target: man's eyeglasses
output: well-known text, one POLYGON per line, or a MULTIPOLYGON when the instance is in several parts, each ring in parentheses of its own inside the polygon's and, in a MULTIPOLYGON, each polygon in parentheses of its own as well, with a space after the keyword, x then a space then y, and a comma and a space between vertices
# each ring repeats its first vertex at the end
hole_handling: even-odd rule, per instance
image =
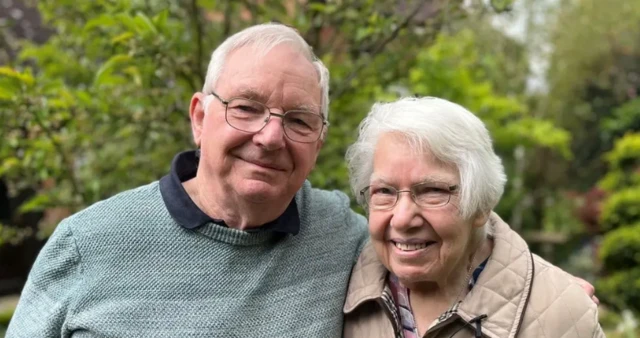
POLYGON ((361 190, 360 194, 366 205, 372 210, 388 210, 392 208, 396 205, 399 198, 399 194, 403 192, 409 192, 414 202, 419 206, 425 208, 435 208, 442 207, 448 204, 452 195, 458 191, 459 187, 456 185, 451 185, 446 183, 432 182, 425 182, 413 185, 409 190, 397 190, 396 188, 382 184, 377 184, 368 186, 361 190))
POLYGON ((267 106, 260 102, 248 99, 238 97, 225 100, 213 92, 210 95, 214 96, 225 105, 225 118, 227 123, 235 129, 245 132, 252 133, 256 133, 263 129, 267 124, 272 116, 276 116, 281 118, 284 132, 287 138, 297 142, 306 143, 311 143, 316 141, 321 137, 324 128, 330 124, 320 115, 313 112, 302 110, 292 110, 282 113, 284 114, 273 113, 267 106))

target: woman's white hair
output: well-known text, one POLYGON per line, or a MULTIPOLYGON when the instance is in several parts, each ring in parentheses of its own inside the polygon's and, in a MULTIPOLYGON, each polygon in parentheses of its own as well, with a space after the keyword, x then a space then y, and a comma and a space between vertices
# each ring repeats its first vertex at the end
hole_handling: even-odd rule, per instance
POLYGON ((397 133, 405 136, 416 153, 428 150, 441 162, 454 165, 458 171, 460 179, 460 214, 465 219, 470 219, 480 212, 488 215, 500 200, 506 181, 506 177, 501 160, 494 152, 490 135, 483 122, 473 114, 461 106, 443 99, 428 97, 422 98, 406 98, 390 103, 376 103, 365 119, 361 122, 357 141, 348 148, 346 155, 349 170, 351 189, 362 205, 362 200, 359 191, 368 185, 373 171, 373 158, 376 145, 381 135, 388 133, 397 133))
POLYGON ((329 72, 321 60, 313 53, 312 49, 300 35, 296 30, 285 25, 274 23, 268 23, 249 27, 229 37, 213 51, 209 64, 203 89, 203 93, 209 93, 213 91, 222 72, 228 55, 239 48, 246 46, 252 46, 255 52, 262 56, 266 55, 272 48, 282 44, 286 44, 302 54, 305 58, 311 62, 316 70, 321 91, 321 112, 325 119, 328 120, 329 93, 329 72))

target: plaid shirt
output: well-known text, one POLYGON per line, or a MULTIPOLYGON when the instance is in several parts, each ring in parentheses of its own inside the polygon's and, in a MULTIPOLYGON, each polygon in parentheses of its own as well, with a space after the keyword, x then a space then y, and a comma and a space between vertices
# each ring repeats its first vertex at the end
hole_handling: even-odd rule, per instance
MULTIPOLYGON (((411 307, 409 299, 409 290, 401 284, 396 276, 389 272, 388 281, 389 290, 395 304, 395 308, 401 327, 397 337, 410 338, 419 338, 417 327, 411 307)), ((469 292, 473 288, 476 283, 479 276, 484 269, 488 261, 487 257, 474 271, 469 281, 468 288, 469 292)), ((455 314, 456 314, 459 306, 462 301, 460 300, 454 304, 451 308, 443 313, 433 325, 436 325, 446 320, 455 314)))

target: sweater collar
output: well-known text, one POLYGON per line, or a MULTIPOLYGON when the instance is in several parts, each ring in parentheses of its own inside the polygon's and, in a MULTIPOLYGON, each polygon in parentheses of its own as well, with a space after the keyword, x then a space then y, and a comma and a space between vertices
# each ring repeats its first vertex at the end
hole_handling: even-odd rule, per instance
MULTIPOLYGON (((182 183, 194 177, 197 171, 199 160, 198 152, 195 150, 182 152, 176 155, 172 161, 170 173, 160 179, 160 191, 166 207, 173 219, 179 224, 185 228, 190 229, 194 229, 209 223, 213 223, 220 226, 227 227, 224 220, 211 217, 201 210, 193 201, 183 187, 182 183)), ((260 232, 265 231, 296 235, 299 231, 300 225, 300 220, 296 202, 293 198, 284 213, 276 219, 257 228, 245 231, 246 232, 260 232)))

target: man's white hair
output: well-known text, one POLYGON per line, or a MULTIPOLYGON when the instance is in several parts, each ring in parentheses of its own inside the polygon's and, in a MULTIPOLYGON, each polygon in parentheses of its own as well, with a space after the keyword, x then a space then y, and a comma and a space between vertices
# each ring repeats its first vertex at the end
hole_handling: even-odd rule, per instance
POLYGON ((382 134, 389 133, 396 133, 406 137, 412 149, 419 153, 427 149, 440 161, 446 164, 452 164, 457 168, 460 179, 460 214, 465 219, 471 219, 479 212, 488 214, 498 203, 504 190, 506 177, 501 160, 494 152, 490 135, 483 122, 473 114, 461 106, 443 99, 428 97, 422 98, 406 98, 390 103, 376 103, 365 119, 361 122, 357 141, 348 148, 346 155, 349 171, 351 188, 361 204, 362 202, 359 191, 368 185, 373 171, 373 158, 376 145, 382 134))
POLYGON ((313 53, 312 49, 300 35, 297 31, 285 25, 274 23, 268 23, 249 27, 229 37, 213 51, 209 64, 202 92, 208 94, 214 90, 222 72, 227 58, 229 54, 238 49, 245 46, 251 46, 258 55, 264 56, 272 49, 281 44, 286 44, 297 51, 313 64, 318 76, 318 80, 321 91, 321 112, 325 119, 328 120, 329 93, 329 72, 321 60, 313 53))

